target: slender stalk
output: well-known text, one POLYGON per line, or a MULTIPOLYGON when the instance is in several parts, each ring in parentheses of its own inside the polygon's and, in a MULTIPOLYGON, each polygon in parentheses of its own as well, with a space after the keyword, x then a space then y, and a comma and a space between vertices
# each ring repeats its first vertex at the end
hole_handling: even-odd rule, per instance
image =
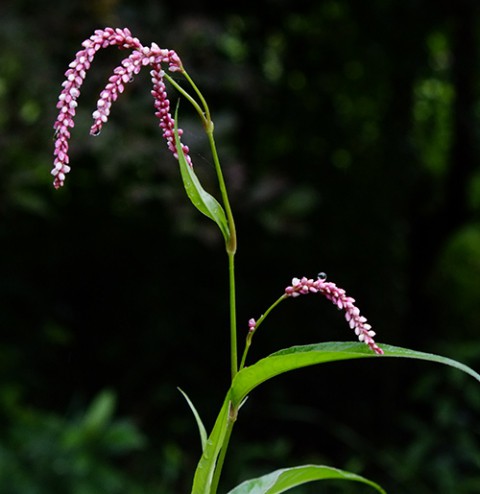
POLYGON ((203 95, 189 75, 185 70, 183 70, 183 74, 198 96, 205 111, 205 118, 208 122, 212 122, 211 120, 210 111, 207 103, 203 95))
MULTIPOLYGON (((237 247, 237 240, 235 224, 228 196, 227 189, 220 163, 213 134, 213 124, 206 126, 206 131, 208 138, 214 163, 220 190, 229 228, 229 237, 226 243, 226 249, 228 257, 229 267, 229 294, 230 316, 230 348, 231 370, 231 375, 232 381, 238 371, 237 338, 236 305, 235 261, 235 255, 237 247)), ((211 122, 208 107, 205 101, 204 105, 206 110, 206 118, 211 122)))
POLYGON ((256 332, 258 328, 263 322, 272 310, 280 303, 288 297, 284 294, 276 300, 265 312, 256 322, 254 329, 249 331, 247 335, 245 346, 239 369, 241 371, 244 367, 246 359, 251 343, 253 336, 256 332))
POLYGON ((231 368, 231 379, 233 380, 238 371, 237 341, 236 312, 236 295, 235 272, 234 253, 228 253, 229 267, 229 294, 230 316, 230 346, 231 368))
POLYGON ((228 222, 230 237, 226 247, 228 253, 236 253, 237 243, 235 224, 228 196, 227 189, 220 163, 217 151, 213 134, 213 124, 209 130, 207 130, 207 134, 210 146, 218 181, 224 207, 228 222))
MULTIPOLYGON (((202 121, 204 128, 207 129, 209 125, 206 117, 200 106, 196 100, 180 85, 175 81, 172 77, 165 73, 164 76, 175 89, 187 99, 192 105, 195 109, 199 115, 202 121)), ((196 89, 196 87, 193 88, 196 89)))

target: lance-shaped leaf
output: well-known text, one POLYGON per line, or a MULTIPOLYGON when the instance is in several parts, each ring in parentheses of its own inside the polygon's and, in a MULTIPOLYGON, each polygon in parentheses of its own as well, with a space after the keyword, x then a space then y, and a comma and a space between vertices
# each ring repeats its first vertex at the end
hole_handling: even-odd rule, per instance
POLYGON ((323 343, 293 347, 276 352, 252 365, 243 369, 235 376, 231 389, 232 405, 238 406, 247 394, 262 383, 273 377, 289 371, 312 365, 336 361, 363 358, 372 358, 381 359, 387 357, 398 357, 429 361, 444 364, 458 369, 470 375, 480 382, 480 375, 468 366, 449 358, 441 356, 388 345, 380 345, 384 351, 384 355, 375 354, 361 342, 326 342, 323 343))
POLYGON ((194 415, 199 431, 201 442, 202 447, 202 451, 205 449, 207 441, 207 433, 203 423, 200 416, 192 402, 187 395, 181 388, 177 387, 177 388, 183 396, 187 402, 191 410, 194 415))
POLYGON ((258 478, 247 480, 227 493, 230 494, 279 494, 298 486, 309 482, 323 480, 330 480, 334 479, 360 482, 368 485, 375 489, 382 494, 386 494, 384 490, 377 484, 361 476, 345 471, 330 467, 314 465, 305 465, 296 467, 278 470, 258 478))
POLYGON ((225 211, 217 200, 202 187, 199 180, 194 171, 193 167, 188 164, 181 144, 178 129, 178 104, 175 114, 174 134, 175 136, 175 144, 182 178, 185 190, 193 205, 202 213, 217 223, 224 237, 227 243, 230 235, 225 211))
POLYGON ((196 469, 191 494, 210 494, 212 482, 217 460, 224 441, 227 430, 229 419, 229 415, 231 407, 230 392, 227 395, 215 423, 213 430, 208 438, 201 457, 196 469))

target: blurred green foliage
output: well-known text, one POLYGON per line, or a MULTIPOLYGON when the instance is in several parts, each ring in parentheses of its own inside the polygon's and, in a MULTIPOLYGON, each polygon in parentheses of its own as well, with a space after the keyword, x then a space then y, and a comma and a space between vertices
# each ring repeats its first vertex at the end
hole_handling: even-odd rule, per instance
MULTIPOLYGON (((175 49, 206 96, 213 112, 220 154, 230 188, 239 232, 238 278, 239 322, 260 315, 294 277, 324 271, 351 294, 375 327, 379 341, 442 353, 479 369, 478 315, 480 247, 479 100, 479 3, 473 0, 416 2, 327 0, 303 2, 265 0, 254 4, 186 5, 152 1, 111 0, 58 3, 23 0, 0 5, 0 404, 0 492, 25 494, 40 492, 187 492, 200 450, 194 421, 175 386, 185 389, 209 428, 228 382, 226 272, 221 237, 186 201, 177 166, 161 139, 153 113, 147 73, 139 75, 112 110, 110 121, 97 139, 87 135, 97 95, 122 54, 114 50, 99 54, 83 88, 71 144, 72 172, 61 192, 50 187, 55 104, 64 72, 85 37, 104 25, 127 26, 143 41, 175 49), (113 395, 98 393, 108 386, 118 397, 118 408, 113 408, 113 395)), ((479 451, 477 390, 474 384, 427 365, 374 364, 334 366, 278 379, 248 400, 235 432, 223 486, 278 468, 313 461, 357 471, 396 493, 442 494, 478 492, 479 451)), ((326 304, 304 300, 279 307, 262 330, 250 352, 253 359, 292 344, 352 338, 342 319, 326 304)), ((210 192, 215 193, 214 175, 202 131, 187 104, 181 104, 181 120, 198 174, 210 192)), ((361 487, 331 485, 331 492, 361 492, 361 487)))
POLYGON ((115 400, 112 392, 104 391, 98 395, 82 415, 73 417, 67 417, 28 408, 19 404, 5 403, 7 429, 3 432, 0 447, 0 493, 73 493, 78 494, 143 492, 139 485, 122 472, 118 458, 144 447, 146 441, 130 421, 113 420, 115 400))

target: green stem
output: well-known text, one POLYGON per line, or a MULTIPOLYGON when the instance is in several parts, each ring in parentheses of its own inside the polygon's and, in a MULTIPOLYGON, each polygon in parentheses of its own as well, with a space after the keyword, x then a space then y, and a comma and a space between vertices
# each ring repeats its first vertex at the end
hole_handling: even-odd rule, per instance
POLYGON ((210 111, 207 103, 203 95, 189 75, 185 70, 183 70, 183 74, 198 96, 205 111, 205 115, 204 116, 207 122, 212 122, 211 120, 210 111))
POLYGON ((251 343, 253 336, 256 332, 258 328, 263 322, 272 310, 280 303, 288 297, 284 294, 276 300, 265 312, 256 322, 255 328, 249 331, 247 335, 245 346, 239 370, 243 369, 245 365, 246 359, 251 343))
MULTIPOLYGON (((206 130, 208 127, 208 121, 202 109, 195 99, 180 85, 170 76, 166 73, 164 76, 175 89, 187 99, 192 105, 195 109, 199 115, 206 130)), ((195 85, 194 89, 198 92, 195 85)), ((186 72, 184 76, 187 76, 186 72)))
POLYGON ((233 380, 238 371, 237 341, 236 312, 236 304, 235 281, 235 276, 234 253, 228 253, 229 265, 229 292, 230 300, 229 298, 230 308, 230 344, 231 366, 231 379, 233 380))
POLYGON ((237 247, 237 240, 235 224, 224 178, 218 155, 213 132, 213 124, 210 119, 210 113, 207 105, 200 92, 197 90, 192 81, 191 84, 193 85, 202 101, 205 109, 205 117, 210 124, 206 126, 206 131, 210 146, 223 203, 228 223, 229 231, 229 237, 226 243, 226 247, 229 263, 229 294, 230 316, 230 348, 231 370, 231 379, 233 380, 238 371, 237 340, 236 301, 235 262, 235 255, 237 247))
POLYGON ((230 236, 226 246, 227 252, 229 254, 235 254, 237 247, 237 241, 235 224, 228 196, 227 189, 217 152, 213 132, 213 124, 210 129, 206 131, 210 145, 210 146, 218 181, 228 223, 230 236))

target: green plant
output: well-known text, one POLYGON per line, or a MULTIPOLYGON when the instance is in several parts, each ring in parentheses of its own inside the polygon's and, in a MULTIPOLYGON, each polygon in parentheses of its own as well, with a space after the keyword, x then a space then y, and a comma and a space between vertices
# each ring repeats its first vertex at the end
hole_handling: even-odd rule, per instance
MULTIPOLYGON (((108 119, 111 107, 126 86, 143 67, 150 66, 156 114, 169 148, 178 160, 182 179, 187 195, 194 206, 217 225, 224 240, 229 277, 230 335, 230 385, 212 430, 209 434, 192 402, 185 396, 193 412, 199 428, 203 451, 193 478, 192 494, 216 494, 233 428, 239 412, 249 393, 269 379, 292 370, 328 362, 364 358, 398 357, 424 360, 445 364, 463 371, 480 381, 480 375, 465 365, 445 357, 387 345, 378 345, 374 340, 375 333, 355 304, 355 300, 320 273, 316 278, 296 277, 258 319, 249 319, 244 349, 240 357, 237 348, 237 332, 235 258, 237 247, 237 236, 233 213, 214 138, 214 126, 209 107, 201 92, 185 69, 179 57, 174 51, 161 49, 154 43, 150 47, 144 46, 126 29, 107 28, 95 32, 83 45, 68 69, 58 105, 59 114, 55 124, 55 162, 52 172, 56 189, 63 186, 69 169, 68 144, 81 86, 97 51, 111 45, 133 50, 115 70, 97 103, 91 134, 97 136, 108 119), (255 334, 271 312, 283 301, 307 294, 321 294, 344 312, 346 320, 360 341, 355 343, 333 342, 290 347, 279 351, 247 366, 248 353, 255 334), (220 201, 204 189, 194 170, 188 147, 181 142, 182 131, 178 126, 178 106, 173 119, 165 81, 174 87, 196 110, 207 136, 218 181, 220 201), (169 70, 182 76, 193 92, 186 91, 178 81, 163 71, 163 64, 168 64, 169 70)), ((378 484, 353 473, 321 465, 304 465, 276 471, 258 478, 248 480, 231 490, 229 494, 276 494, 312 481, 328 479, 348 480, 363 483, 380 492, 385 492, 378 484)))
POLYGON ((115 396, 111 391, 105 390, 97 395, 85 412, 69 417, 64 417, 26 407, 18 403, 9 404, 5 423, 6 427, 0 445, 0 494, 16 492, 26 494, 60 493, 88 494, 104 492, 112 493, 142 493, 141 486, 130 480, 119 467, 116 462, 125 456, 144 447, 145 439, 129 420, 114 420, 115 396))

